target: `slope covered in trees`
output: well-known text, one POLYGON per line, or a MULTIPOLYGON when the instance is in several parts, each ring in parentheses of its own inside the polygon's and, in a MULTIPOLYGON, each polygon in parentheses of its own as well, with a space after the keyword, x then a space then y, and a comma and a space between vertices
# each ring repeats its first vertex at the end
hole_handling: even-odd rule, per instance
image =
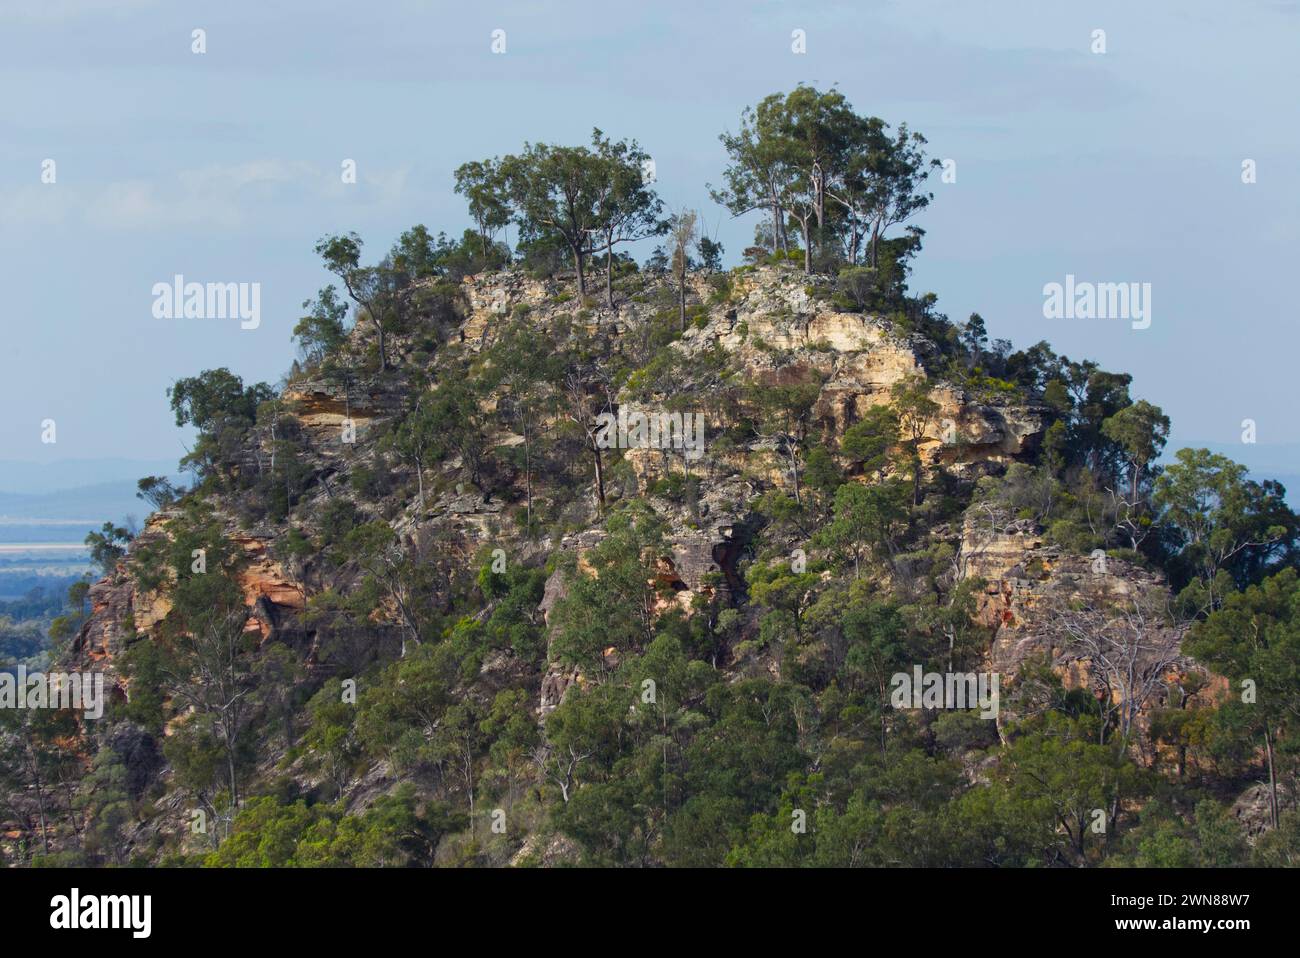
POLYGON ((991 341, 981 316, 954 324, 906 284, 923 233, 908 221, 929 202, 923 137, 856 113, 840 94, 801 87, 744 111, 715 197, 735 213, 763 213, 746 265, 727 271, 693 211, 664 209, 637 144, 594 132, 589 146, 532 145, 455 171, 473 226, 458 241, 416 225, 378 258, 352 233, 324 237, 315 248, 336 281, 307 302, 294 334, 301 354, 280 389, 217 368, 178 380, 168 394, 178 424, 196 428, 188 491, 149 476, 140 493, 158 509, 137 538, 108 525, 94 544, 106 576, 89 590, 90 613, 57 636, 63 665, 104 670, 116 692, 100 722, 63 712, 2 712, 5 858, 20 863, 429 866, 466 864, 1051 866, 1288 863, 1300 852, 1295 716, 1300 700, 1298 523, 1280 488, 1203 449, 1163 458, 1170 420, 1130 391, 1131 377, 1036 346, 991 341), (914 672, 998 674, 997 709, 900 707, 893 678, 914 672), (654 236, 662 245, 641 265, 623 247, 654 236))

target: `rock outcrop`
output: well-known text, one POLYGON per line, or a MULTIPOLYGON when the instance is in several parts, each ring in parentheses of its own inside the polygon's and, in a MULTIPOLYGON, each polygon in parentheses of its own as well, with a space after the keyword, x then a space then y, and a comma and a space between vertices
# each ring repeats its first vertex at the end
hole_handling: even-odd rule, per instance
POLYGON ((328 446, 342 442, 364 441, 371 426, 377 421, 391 416, 401 408, 401 394, 374 382, 353 382, 331 377, 294 382, 284 391, 281 397, 287 410, 315 446, 328 446), (346 425, 351 427, 348 440, 343 439, 346 425))

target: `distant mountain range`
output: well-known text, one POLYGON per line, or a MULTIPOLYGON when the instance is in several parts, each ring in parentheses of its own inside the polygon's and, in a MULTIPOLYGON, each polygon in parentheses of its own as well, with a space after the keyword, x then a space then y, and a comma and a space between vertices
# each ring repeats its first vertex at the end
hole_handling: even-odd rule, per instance
POLYGON ((20 461, 0 461, 0 542, 80 542, 87 531, 109 521, 120 523, 130 515, 142 521, 153 507, 136 497, 136 481, 146 475, 167 475, 175 477, 176 463, 168 460, 84 459, 65 460, 43 464, 20 461))
POLYGON ((101 459, 70 459, 41 463, 19 460, 0 460, 0 493, 45 494, 84 487, 124 481, 130 481, 133 497, 135 481, 146 475, 171 475, 177 471, 177 461, 173 459, 148 459, 105 458, 101 459))
POLYGON ((136 497, 136 480, 118 480, 39 494, 0 492, 0 525, 15 525, 14 520, 43 520, 45 525, 53 526, 63 524, 80 526, 89 523, 97 527, 105 521, 118 522, 130 514, 141 520, 152 510, 152 506, 136 497))

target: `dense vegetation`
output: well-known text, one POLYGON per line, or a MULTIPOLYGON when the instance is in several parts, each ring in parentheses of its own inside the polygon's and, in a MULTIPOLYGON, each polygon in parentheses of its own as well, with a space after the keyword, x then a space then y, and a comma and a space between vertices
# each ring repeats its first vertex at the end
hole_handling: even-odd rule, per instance
MULTIPOLYGON (((282 390, 216 368, 177 381, 168 394, 178 425, 196 429, 189 491, 150 476, 139 487, 166 522, 136 537, 109 524, 90 542, 110 581, 169 598, 166 616, 146 630, 128 619, 114 666, 130 684, 101 724, 62 713, 1 713, 0 814, 22 836, 9 849, 17 862, 323 866, 464 864, 1014 866, 1294 864, 1300 852, 1300 589, 1296 519, 1281 488, 1204 449, 1163 457, 1171 423, 1156 405, 1130 395, 1131 377, 1036 346, 991 341, 980 315, 954 324, 906 284, 923 232, 906 224, 929 203, 923 137, 856 113, 840 94, 802 87, 761 101, 722 139, 731 162, 713 196, 736 214, 763 212, 746 264, 728 272, 693 210, 664 213, 638 145, 594 132, 589 146, 532 145, 455 171, 474 227, 455 240, 416 225, 373 263, 354 233, 324 237, 315 249, 337 280, 306 303, 295 334, 301 353, 282 390), (912 670, 981 671, 994 629, 978 612, 984 581, 962 574, 961 530, 972 522, 1033 533, 1064 555, 1098 556, 1161 584, 1141 627, 1176 631, 1188 657, 1139 684, 1096 666, 1105 691, 1068 684, 1048 660, 1031 659, 1004 684, 1002 720, 990 723, 972 710, 908 710, 891 706, 890 676, 912 670), (923 359, 925 376, 909 376, 842 430, 818 406, 825 378, 808 356, 833 347, 768 345, 730 321, 746 281, 770 275, 819 309, 863 314, 923 359), (931 457, 940 383, 991 409, 1027 408, 1042 420, 1041 438, 1014 461, 969 474, 931 457), (698 464, 670 451, 655 471, 596 440, 595 418, 626 404, 706 411, 714 428, 698 464), (234 534, 270 540, 272 557, 307 594, 303 610, 253 629, 242 580, 250 560, 234 534), (733 515, 738 553, 680 603, 681 577, 664 573, 674 537, 733 515), (467 336, 467 278, 498 272, 503 284, 543 283, 545 307, 513 304, 477 342, 467 336), (305 425, 292 392, 343 396, 344 409, 383 407, 363 436, 341 442, 305 425), (726 324, 771 371, 760 383, 727 346, 693 335, 726 324), (1262 781, 1268 819, 1250 828, 1230 808, 1262 781), (537 709, 544 682, 577 675, 554 710, 537 709), (653 236, 663 244, 641 265, 618 247, 653 236)), ((1073 605, 1052 620, 1132 652, 1134 611, 1073 605)), ((60 630, 58 648, 73 662, 81 613, 60 630)))

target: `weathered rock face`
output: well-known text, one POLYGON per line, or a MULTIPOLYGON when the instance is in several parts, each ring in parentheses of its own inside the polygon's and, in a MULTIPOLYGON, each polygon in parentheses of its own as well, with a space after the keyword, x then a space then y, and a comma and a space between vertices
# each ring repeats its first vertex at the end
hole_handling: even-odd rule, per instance
POLYGON ((288 410, 296 419, 314 446, 327 448, 342 441, 345 423, 352 422, 357 442, 363 440, 371 426, 378 420, 392 415, 400 408, 401 396, 376 383, 344 383, 329 378, 296 382, 281 395, 288 410))
POLYGON ((1050 627, 1053 611, 1063 604, 1086 602, 1096 606, 1126 607, 1136 601, 1166 594, 1163 579, 1120 559, 1097 559, 1069 554, 1044 543, 1041 534, 1030 523, 1019 521, 992 527, 968 515, 963 531, 960 558, 963 578, 983 578, 987 584, 977 603, 977 618, 995 631, 990 657, 993 670, 1013 675, 1029 655, 1046 653, 1063 668, 1068 687, 1083 684, 1087 672, 1064 652, 1050 627))
POLYGON ((1184 770, 1201 767, 1185 748, 1150 733, 1159 710, 1197 710, 1223 698, 1229 684, 1181 652, 1187 626, 1165 617, 1170 598, 1164 579, 1128 562, 1096 554, 1092 557, 1069 554, 1044 543, 1038 529, 1023 521, 990 525, 987 515, 981 523, 968 513, 960 554, 962 576, 985 579, 985 589, 977 598, 977 618, 993 631, 986 668, 1014 682, 1029 658, 1045 660, 1067 689, 1082 689, 1112 707, 1109 721, 1122 722, 1127 714, 1133 726, 1148 732, 1131 740, 1135 758, 1148 765, 1159 759, 1165 767, 1184 770))
POLYGON ((174 513, 164 510, 151 515, 130 547, 127 559, 120 560, 111 575, 92 584, 89 590, 90 614, 71 644, 69 652, 72 661, 79 667, 92 667, 112 672, 114 660, 131 636, 130 632, 149 633, 161 623, 172 607, 165 590, 149 591, 140 589, 129 573, 129 554, 137 549, 166 535, 165 526, 174 513))
POLYGON ((888 339, 878 330, 872 330, 872 336, 861 338, 867 341, 866 348, 859 346, 859 351, 836 354, 818 354, 812 357, 816 369, 827 377, 814 412, 820 420, 828 422, 839 436, 873 406, 888 403, 892 386, 910 377, 921 375, 921 369, 914 354, 909 350, 888 339))
POLYGON ((992 405, 973 401, 961 391, 949 386, 940 386, 931 395, 941 406, 931 433, 922 444, 922 453, 931 465, 941 465, 958 477, 973 478, 988 473, 991 466, 1001 467, 1033 452, 1041 438, 1046 418, 1046 409, 1035 405, 1021 404, 992 405))
MULTIPOLYGON (((1026 659, 1044 657, 1068 689, 1084 689, 1121 707, 1124 684, 1143 691, 1136 707, 1136 725, 1147 728, 1155 709, 1196 709, 1221 698, 1227 691, 1227 681, 1211 674, 1180 650, 1187 627, 1165 618, 1170 596, 1162 577, 1113 557, 1072 555, 1043 543, 1038 531, 1025 521, 991 526, 986 517, 982 524, 967 516, 960 555, 963 577, 985 579, 986 585, 977 602, 977 617, 994 632, 987 667, 1005 677, 1018 676, 1026 659)), ((1162 753, 1169 766, 1185 767, 1187 760, 1175 747, 1156 743, 1140 756, 1145 762, 1162 753)))
POLYGON ((129 580, 115 577, 110 579, 102 579, 91 585, 88 596, 92 612, 73 640, 70 650, 72 661, 81 667, 103 668, 111 664, 113 657, 121 651, 126 637, 124 623, 130 621, 133 610, 134 588, 129 580))
MULTIPOLYGON (((928 342, 898 335, 885 320, 831 306, 827 281, 779 268, 765 267, 734 274, 729 295, 720 303, 704 275, 690 276, 692 298, 711 303, 673 346, 689 358, 721 344, 745 378, 778 386, 815 377, 823 383, 813 411, 814 427, 835 439, 874 405, 890 402, 890 390, 902 380, 924 375, 928 342)), ((702 458, 687 460, 679 450, 625 449, 622 474, 608 477, 615 496, 641 496, 666 475, 687 473, 700 481, 694 501, 656 501, 656 508, 670 520, 669 553, 659 558, 659 577, 669 604, 688 610, 696 595, 718 591, 725 600, 742 586, 735 568, 749 534, 748 504, 766 484, 789 488, 793 480, 774 440, 761 438, 746 446, 720 445, 716 453, 709 444, 726 423, 711 423, 702 458)), ((474 351, 483 348, 512 315, 547 325, 561 315, 622 335, 641 328, 664 310, 664 304, 624 298, 615 313, 584 309, 568 279, 537 279, 518 270, 464 279, 458 296, 462 321, 449 338, 474 351)), ((972 479, 1031 451, 1042 430, 1042 412, 1032 407, 978 402, 951 386, 932 380, 931 396, 940 407, 920 451, 927 462, 972 479)), ((375 424, 400 412, 405 398, 385 379, 350 381, 322 376, 294 382, 282 395, 288 410, 326 477, 342 465, 341 454, 364 446, 375 424), (342 446, 345 426, 354 427, 357 446, 342 446)), ((249 608, 248 630, 267 640, 292 633, 310 589, 271 555, 273 535, 240 530, 232 519, 229 537, 245 554, 238 580, 249 608)), ((82 654, 110 663, 124 641, 124 622, 145 634, 154 633, 172 610, 166 588, 146 594, 123 572, 91 591, 95 612, 77 640, 82 654)), ((501 499, 486 500, 475 489, 443 487, 430 493, 424 509, 409 510, 392 521, 402 537, 435 525, 471 553, 476 544, 510 534, 513 523, 501 499)), ((1032 592, 1001 586, 984 601, 984 614, 1013 618, 1034 601, 1032 592)), ((555 664, 541 682, 541 711, 550 711, 581 674, 555 664)), ((568 538, 561 547, 584 552, 600 540, 599 531, 568 538)), ((547 616, 564 587, 558 574, 549 580, 541 611, 547 616)), ((166 535, 166 511, 151 518, 143 537, 166 535)), ((494 445, 523 441, 506 430, 493 438, 494 445)), ((310 645, 309 658, 327 655, 319 636, 310 645)), ((1006 575, 988 577, 1005 584, 1006 575)))
POLYGON ((581 859, 581 849, 574 840, 562 834, 544 835, 540 833, 532 833, 525 841, 516 853, 511 857, 509 864, 516 867, 531 864, 541 867, 554 867, 577 864, 581 859))
POLYGON ((580 671, 575 667, 564 667, 553 663, 543 678, 540 695, 539 714, 543 717, 556 709, 563 701, 565 695, 570 687, 580 682, 580 671))
MULTIPOLYGON (((714 305, 688 326, 674 347, 691 357, 720 345, 751 383, 784 385, 817 377, 824 382, 813 411, 817 427, 836 439, 872 406, 889 402, 891 388, 907 378, 926 375, 923 359, 934 347, 921 338, 900 336, 881 318, 841 311, 829 304, 830 286, 824 278, 808 278, 780 267, 763 267, 734 274, 727 302, 714 305)), ((1044 428, 1045 410, 1034 405, 981 401, 935 380, 930 395, 940 405, 920 449, 928 466, 941 465, 960 477, 977 478, 1033 451, 1044 428)), ((562 314, 570 319, 588 317, 586 325, 593 330, 602 325, 620 335, 645 326, 663 307, 650 303, 623 300, 613 315, 598 316, 578 303, 570 281, 535 279, 517 270, 480 277, 466 277, 462 287, 468 315, 459 331, 460 340, 471 349, 481 349, 510 316, 526 315, 531 322, 546 325, 562 314)), ((688 468, 682 457, 657 455, 632 456, 643 479, 653 479, 688 468)), ((781 481, 782 467, 766 462, 767 473, 754 471, 766 457, 757 456, 745 465, 753 476, 781 481)), ((704 276, 696 274, 689 279, 693 295, 706 302, 712 293, 704 276)), ((337 428, 337 421, 322 417, 322 422, 337 428)), ((709 423, 714 435, 723 424, 709 423)))
MULTIPOLYGON (((828 282, 772 266, 734 273, 725 302, 718 301, 704 276, 691 276, 693 298, 712 303, 690 323, 675 346, 688 360, 720 346, 748 381, 776 386, 816 379, 823 383, 813 409, 814 427, 835 440, 873 406, 891 402, 891 390, 902 381, 926 375, 925 358, 934 348, 923 340, 899 335, 886 320, 833 307, 828 282)), ((660 513, 674 517, 670 556, 660 557, 660 579, 683 609, 706 587, 732 592, 741 585, 734 571, 743 544, 747 505, 766 484, 790 489, 794 479, 775 439, 760 439, 739 447, 724 442, 715 450, 711 444, 727 423, 708 422, 703 455, 691 459, 681 449, 633 448, 622 452, 624 473, 606 478, 614 494, 644 495, 667 476, 693 476, 700 490, 697 501, 655 502, 660 513), (710 573, 720 581, 705 586, 710 573)), ((1044 428, 1044 411, 1034 406, 978 401, 957 388, 931 379, 931 396, 939 407, 920 449, 924 460, 960 477, 977 478, 1032 452, 1044 428)), ((518 271, 465 279, 462 287, 467 315, 458 336, 469 349, 481 349, 510 316, 546 325, 561 315, 581 320, 586 315, 569 282, 535 279, 518 271)), ((487 514, 479 502, 459 509, 450 499, 432 510, 470 537, 498 527, 504 516, 487 514)), ((618 336, 645 327, 664 305, 632 299, 598 321, 618 336)), ((554 664, 541 685, 541 712, 555 708, 570 685, 583 679, 578 672, 554 664)), ((547 616, 563 590, 562 573, 550 579, 541 609, 547 616)), ((598 533, 568 538, 561 547, 584 551, 600 540, 598 533)), ((633 408, 643 405, 624 395, 617 400, 633 408)))
POLYGON ((1270 791, 1267 783, 1258 783, 1247 788, 1234 800, 1229 812, 1243 827, 1247 836, 1253 841, 1269 829, 1271 821, 1270 791))
MULTIPOLYGON (((468 305, 468 314, 459 334, 459 340, 474 348, 485 344, 491 329, 502 322, 518 307, 534 309, 546 304, 565 305, 573 294, 570 286, 564 286, 552 280, 537 279, 517 270, 482 277, 472 276, 466 277, 462 286, 468 305)), ((568 310, 577 308, 570 304, 568 310)))
MULTIPOLYGON (((659 603, 659 613, 675 606, 689 613, 696 595, 717 593, 726 598, 739 586, 740 580, 736 565, 747 533, 742 524, 728 517, 723 517, 710 530, 679 529, 670 534, 667 540, 668 552, 657 559, 657 585, 666 597, 659 603)), ((584 678, 579 669, 562 665, 548 655, 551 664, 542 682, 539 711, 543 717, 560 704, 569 687, 583 682, 584 678)), ((548 626, 554 608, 567 594, 567 573, 563 566, 548 577, 539 608, 548 626)), ((577 574, 597 574, 583 560, 583 554, 595 547, 605 537, 601 531, 591 531, 564 539, 559 548, 577 551, 577 574)), ((618 655, 616 650, 610 650, 608 658, 618 655)))
MULTIPOLYGON (((579 669, 562 665, 550 653, 548 647, 548 669, 542 680, 539 705, 539 715, 544 717, 560 705, 567 690, 581 679, 579 669)), ((557 603, 568 595, 568 574, 562 566, 550 575, 545 583, 542 600, 539 607, 546 625, 550 627, 552 613, 557 603)), ((577 550, 579 569, 583 567, 582 554, 597 544, 603 536, 598 532, 589 532, 573 537, 568 537, 559 544, 560 549, 577 550)))
POLYGON ((115 725, 106 743, 125 769, 125 787, 132 798, 139 798, 164 764, 156 739, 141 727, 128 722, 115 725))
MULTIPOLYGON (((816 374, 824 381, 812 413, 835 439, 874 406, 888 403, 895 384, 926 374, 922 358, 929 344, 892 333, 884 319, 832 309, 810 287, 796 286, 780 271, 767 267, 738 277, 733 299, 740 299, 734 309, 683 335, 683 348, 690 353, 719 343, 735 356, 753 382, 780 385, 816 374)), ((920 450, 930 465, 942 464, 960 476, 976 477, 1032 451, 1044 428, 1045 410, 1035 405, 981 403, 954 387, 934 381, 930 395, 940 408, 928 428, 920 450)))
POLYGON ((241 565, 237 579, 252 613, 249 629, 257 628, 264 639, 270 637, 283 623, 287 615, 304 610, 307 599, 302 584, 291 579, 281 564, 270 557, 269 548, 273 541, 270 536, 232 535, 230 540, 242 549, 245 559, 241 565))
MULTIPOLYGON (((70 656, 80 664, 109 672, 125 690, 125 685, 116 674, 114 660, 130 637, 128 628, 141 635, 154 635, 173 608, 166 586, 156 591, 141 589, 130 575, 128 558, 120 561, 114 575, 93 584, 89 591, 91 613, 71 645, 70 656)), ((229 540, 243 551, 244 558, 236 578, 249 610, 248 630, 258 632, 263 639, 270 638, 305 607, 306 594, 303 584, 293 579, 269 553, 274 537, 231 531, 229 540)), ((152 515, 132 546, 133 550, 160 536, 166 536, 166 525, 173 514, 165 511, 152 515)))
MULTIPOLYGON (((1110 607, 1122 612, 1164 590, 1163 585, 1148 574, 1127 565, 1114 562, 1106 573, 1093 572, 1088 559, 1044 550, 1029 560, 1040 559, 1045 570, 1040 578, 1000 580, 998 594, 993 605, 1001 608, 1002 625, 993 646, 992 656, 995 670, 1014 675, 1026 657, 1035 653, 1047 653, 1055 665, 1061 668, 1067 688, 1087 686, 1092 669, 1087 657, 1071 649, 1053 627, 1055 608, 1072 603, 1083 602, 1094 608, 1110 607)), ((1172 632, 1161 636, 1169 649, 1178 649, 1179 635, 1172 632)))

